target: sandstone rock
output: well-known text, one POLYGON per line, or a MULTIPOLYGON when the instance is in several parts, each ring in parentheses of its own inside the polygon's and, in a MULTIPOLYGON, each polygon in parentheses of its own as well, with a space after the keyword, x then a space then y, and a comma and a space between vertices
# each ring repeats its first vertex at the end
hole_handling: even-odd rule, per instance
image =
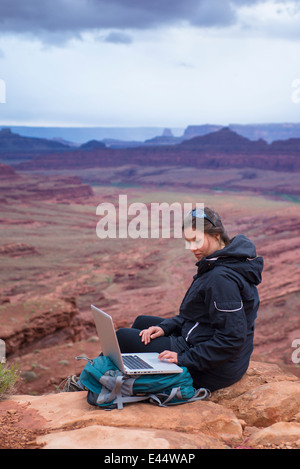
POLYGON ((35 247, 27 244, 25 243, 4 243, 6 244, 0 246, 0 255, 2 256, 19 257, 30 256, 39 254, 39 253, 35 247))
POLYGON ((257 387, 244 393, 231 401, 229 405, 238 417, 246 421, 248 425, 266 427, 280 421, 289 421, 298 413, 300 404, 300 381, 293 382, 289 381, 281 381, 267 384, 257 387))
MULTIPOLYGON (((12 447, 32 447, 35 435, 35 447, 57 448, 150 449, 187 449, 210 448, 215 449, 265 447, 287 447, 298 448, 300 441, 299 407, 300 401, 300 380, 280 370, 277 366, 252 362, 246 376, 234 386, 215 392, 210 400, 163 408, 147 403, 138 403, 126 405, 123 410, 106 411, 89 405, 86 400, 86 392, 50 394, 39 396, 17 395, 0 404, 0 442, 2 433, 7 433, 7 423, 13 420, 14 426, 20 429, 20 433, 28 438, 28 443, 11 441, 12 447), (4 422, 1 428, 1 418, 4 422)), ((10 444, 9 438, 4 434, 6 445, 10 444)), ((13 432, 14 438, 17 438, 17 433, 13 432)))
POLYGON ((0 163, 0 178, 3 178, 12 177, 16 176, 16 172, 15 171, 11 166, 4 164, 0 163))
POLYGON ((220 440, 226 441, 242 438, 242 426, 232 411, 216 404, 204 401, 166 408, 161 408, 147 403, 143 403, 127 405, 122 411, 114 411, 108 412, 102 409, 94 408, 87 403, 85 393, 63 393, 45 396, 32 397, 26 396, 16 396, 12 399, 19 404, 30 403, 30 407, 38 412, 41 416, 47 420, 46 428, 56 428, 60 427, 71 428, 75 425, 89 425, 96 424, 102 426, 110 426, 120 428, 134 428, 153 429, 196 434, 201 433, 216 437, 220 440))
POLYGON ((42 201, 45 200, 54 200, 58 202, 71 203, 80 203, 87 200, 94 195, 94 191, 89 184, 85 184, 81 182, 80 178, 57 175, 56 176, 40 175, 27 175, 19 173, 9 166, 0 164, 0 196, 4 196, 8 202, 12 200, 20 200, 28 202, 36 200, 42 201), (11 183, 12 178, 14 182, 13 186, 11 183))
MULTIPOLYGON (((218 431, 215 437, 197 430, 197 423, 193 426, 182 426, 182 406, 167 408, 157 408, 150 404, 135 404, 128 406, 121 411, 116 410, 108 412, 103 409, 93 408, 86 403, 86 393, 64 393, 37 397, 29 396, 15 396, 9 401, 1 403, 0 413, 6 411, 7 415, 12 412, 16 415, 16 420, 21 432, 31 427, 43 435, 38 436, 36 443, 38 447, 43 446, 48 449, 71 449, 86 448, 103 449, 107 448, 114 449, 169 449, 173 448, 182 449, 225 449, 226 445, 218 436, 218 431), (170 429, 170 422, 174 422, 170 429), (179 423, 175 424, 178 418, 179 423)), ((191 413, 187 412, 187 418, 191 418, 191 413)), ((225 408, 225 415, 229 414, 225 408)), ((213 419, 217 419, 213 412, 213 419)), ((213 420, 210 425, 212 430, 213 420)), ((202 403, 195 403, 196 406, 202 403)))
POLYGON ((293 418, 294 421, 300 423, 300 412, 296 414, 293 418))
POLYGON ((273 444, 277 445, 293 443, 300 441, 300 423, 286 422, 278 422, 253 434, 249 439, 248 443, 250 446, 267 445, 273 444))
POLYGON ((215 439, 205 435, 189 435, 184 433, 168 431, 120 428, 96 425, 92 425, 84 428, 69 431, 52 433, 38 437, 37 444, 45 444, 44 449, 179 449, 224 449, 226 446, 215 439))
POLYGON ((278 365, 274 364, 253 361, 252 360, 246 374, 240 381, 229 387, 220 390, 213 393, 211 400, 224 406, 229 405, 227 401, 229 401, 241 395, 247 391, 261 385, 269 383, 284 381, 298 381, 298 378, 291 373, 283 371, 278 365))
POLYGON ((44 296, 42 300, 37 304, 33 299, 26 302, 10 303, 6 304, 1 311, 4 325, 1 329, 1 337, 6 343, 6 347, 8 356, 21 350, 24 352, 25 347, 29 347, 33 344, 36 349, 39 340, 44 340, 44 346, 47 345, 47 340, 58 331, 67 330, 71 336, 74 332, 70 327, 78 311, 76 305, 71 298, 53 298, 44 296), (13 316, 14 320, 9 322, 6 319, 13 316))

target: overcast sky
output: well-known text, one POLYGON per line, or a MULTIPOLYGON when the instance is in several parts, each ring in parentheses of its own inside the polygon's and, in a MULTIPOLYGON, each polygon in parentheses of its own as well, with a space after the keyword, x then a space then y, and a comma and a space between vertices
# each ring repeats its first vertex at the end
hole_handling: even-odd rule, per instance
POLYGON ((0 102, 5 93, 5 103, 0 103, 0 125, 103 126, 146 126, 185 127, 192 124, 211 124, 282 122, 300 122, 300 103, 292 101, 295 80, 300 79, 300 0, 25 0, 0 0, 0 102))

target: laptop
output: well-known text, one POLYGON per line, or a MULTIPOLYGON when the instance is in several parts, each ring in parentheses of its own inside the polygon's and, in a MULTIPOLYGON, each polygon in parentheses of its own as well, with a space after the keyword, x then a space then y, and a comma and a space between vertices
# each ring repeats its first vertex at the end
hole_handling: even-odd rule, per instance
POLYGON ((97 333, 99 337, 103 355, 109 357, 118 369, 124 373, 130 375, 144 374, 173 373, 180 373, 184 370, 175 364, 158 359, 158 353, 121 353, 114 326, 112 317, 92 304, 91 307, 96 327, 97 333))

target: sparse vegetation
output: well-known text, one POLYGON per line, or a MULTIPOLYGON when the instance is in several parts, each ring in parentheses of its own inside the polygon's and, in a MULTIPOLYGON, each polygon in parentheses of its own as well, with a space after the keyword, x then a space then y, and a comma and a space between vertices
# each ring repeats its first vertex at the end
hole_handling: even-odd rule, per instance
POLYGON ((5 364, 0 363, 0 401, 4 400, 5 399, 10 396, 13 392, 14 387, 20 375, 20 373, 16 364, 9 366, 5 364))

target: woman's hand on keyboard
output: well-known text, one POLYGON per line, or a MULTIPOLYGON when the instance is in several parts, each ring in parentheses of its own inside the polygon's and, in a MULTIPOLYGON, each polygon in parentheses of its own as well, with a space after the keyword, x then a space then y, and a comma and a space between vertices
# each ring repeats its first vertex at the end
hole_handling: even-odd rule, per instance
POLYGON ((168 351, 170 350, 165 350, 159 354, 158 358, 163 361, 165 360, 171 363, 179 364, 178 363, 178 355, 176 352, 168 351))
POLYGON ((164 335, 164 332, 162 328, 158 326, 152 326, 147 329, 142 330, 139 335, 141 336, 141 340, 146 346, 149 342, 150 343, 151 340, 164 335))

